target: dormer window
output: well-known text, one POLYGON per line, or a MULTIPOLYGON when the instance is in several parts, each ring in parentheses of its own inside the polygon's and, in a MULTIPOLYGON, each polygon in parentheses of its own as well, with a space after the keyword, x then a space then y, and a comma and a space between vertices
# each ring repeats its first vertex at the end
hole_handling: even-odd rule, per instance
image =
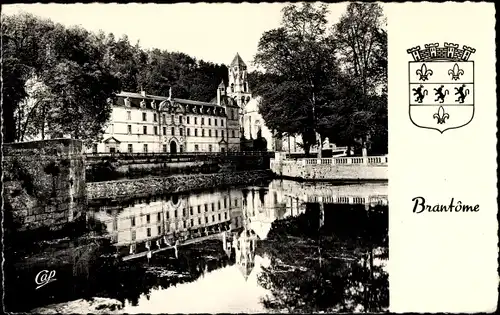
POLYGON ((156 109, 156 102, 157 101, 153 100, 151 102, 151 107, 154 109, 156 109))
POLYGON ((144 99, 140 102, 140 107, 143 108, 147 107, 146 106, 146 103, 144 99))
POLYGON ((124 99, 124 103, 126 107, 130 107, 131 105, 130 100, 128 97, 124 99))

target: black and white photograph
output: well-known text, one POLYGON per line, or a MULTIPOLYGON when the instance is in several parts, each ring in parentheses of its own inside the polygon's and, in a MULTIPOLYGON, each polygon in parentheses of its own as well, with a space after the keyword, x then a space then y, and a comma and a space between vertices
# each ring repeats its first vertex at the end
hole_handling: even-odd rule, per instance
POLYGON ((384 313, 389 311, 389 262, 387 22, 383 3, 368 2, 299 3, 59 4, 3 4, 1 16, 2 72, 3 302, 4 312, 45 314, 274 313, 384 313))

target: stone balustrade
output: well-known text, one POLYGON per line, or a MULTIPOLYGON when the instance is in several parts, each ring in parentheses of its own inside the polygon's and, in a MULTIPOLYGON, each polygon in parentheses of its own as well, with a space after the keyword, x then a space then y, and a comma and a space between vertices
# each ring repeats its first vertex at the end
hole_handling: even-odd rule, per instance
POLYGON ((388 180, 387 170, 388 162, 388 156, 343 157, 325 158, 317 159, 317 158, 291 159, 283 158, 282 153, 277 153, 275 159, 271 159, 270 165, 272 170, 276 175, 284 177, 297 178, 308 180, 388 180))
POLYGON ((388 156, 368 156, 366 157, 345 157, 325 158, 317 159, 313 158, 301 159, 302 163, 305 165, 324 164, 347 165, 387 165, 388 161, 388 156))

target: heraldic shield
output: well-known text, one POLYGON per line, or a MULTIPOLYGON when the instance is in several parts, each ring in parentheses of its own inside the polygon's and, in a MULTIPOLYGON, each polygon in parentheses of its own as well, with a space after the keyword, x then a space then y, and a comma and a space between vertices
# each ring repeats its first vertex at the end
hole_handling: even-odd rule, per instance
POLYGON ((466 46, 462 49, 458 49, 458 45, 445 43, 445 48, 439 48, 437 43, 425 45, 427 50, 421 50, 417 47, 410 50, 415 60, 409 63, 409 113, 411 121, 418 127, 437 130, 442 133, 447 130, 463 127, 472 121, 474 114, 474 62, 466 60, 475 50, 466 46))

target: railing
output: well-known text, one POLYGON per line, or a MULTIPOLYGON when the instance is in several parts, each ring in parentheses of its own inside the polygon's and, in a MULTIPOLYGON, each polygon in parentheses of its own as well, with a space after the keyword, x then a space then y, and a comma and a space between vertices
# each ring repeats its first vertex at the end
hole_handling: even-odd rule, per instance
MULTIPOLYGON (((284 154, 285 152, 287 158, 294 159, 300 159, 307 158, 311 156, 317 155, 317 150, 312 150, 309 152, 309 156, 307 155, 303 152, 288 152, 284 151, 284 154)), ((335 147, 337 148, 327 149, 324 150, 331 150, 332 155, 335 156, 345 155, 348 149, 348 147, 335 147)))
POLYGON ((302 161, 303 165, 333 164, 336 165, 388 165, 388 156, 372 156, 370 157, 349 157, 327 158, 317 159, 311 158, 299 160, 302 161))
POLYGON ((172 158, 176 158, 203 157, 209 157, 232 156, 266 156, 273 157, 275 152, 267 151, 231 151, 229 152, 181 152, 177 153, 155 152, 144 152, 130 153, 126 152, 106 153, 98 152, 100 153, 83 153, 88 158, 102 158, 106 157, 125 158, 152 158, 161 157, 172 158))
POLYGON ((388 202, 387 196, 364 196, 366 197, 358 196, 322 196, 308 195, 302 200, 310 203, 315 203, 338 204, 355 204, 368 205, 366 204, 373 205, 386 205, 388 202))

